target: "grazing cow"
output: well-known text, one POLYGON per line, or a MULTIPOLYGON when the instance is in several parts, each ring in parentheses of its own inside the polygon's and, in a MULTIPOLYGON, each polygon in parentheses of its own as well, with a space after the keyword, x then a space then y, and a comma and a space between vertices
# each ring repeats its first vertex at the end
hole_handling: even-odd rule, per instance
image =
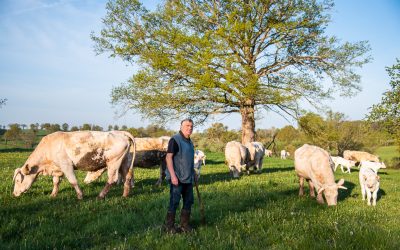
POLYGON ((365 200, 365 196, 367 195, 367 203, 370 207, 371 203, 371 196, 372 198, 372 205, 376 207, 377 194, 379 190, 380 182, 380 178, 377 174, 377 172, 373 170, 373 169, 366 166, 362 166, 360 167, 359 176, 359 180, 361 188, 362 198, 362 200, 365 200))
POLYGON ((15 183, 13 194, 19 196, 28 190, 39 174, 48 175, 53 176, 53 190, 50 196, 55 197, 58 192, 60 177, 64 175, 75 189, 77 194, 78 199, 82 199, 83 195, 75 176, 74 169, 86 171, 95 171, 103 168, 107 169, 108 175, 108 179, 106 185, 100 193, 98 198, 104 198, 113 184, 117 181, 119 172, 125 179, 123 197, 128 196, 131 187, 130 183, 133 176, 132 164, 135 157, 135 140, 128 132, 117 132, 113 131, 109 132, 91 131, 77 131, 75 132, 55 132, 44 137, 22 167, 15 170, 13 179, 15 183), (132 157, 130 161, 128 156, 131 149, 132 157))
POLYGON ((203 163, 205 167, 205 162, 206 156, 203 151, 199 150, 197 150, 195 151, 194 160, 194 166, 195 172, 198 179, 200 176, 201 169, 202 163, 203 163))
POLYGON ((272 157, 273 152, 271 150, 265 149, 265 156, 268 157, 272 157))
POLYGON ((323 192, 329 206, 337 204, 338 189, 348 189, 343 186, 344 180, 340 179, 336 184, 332 167, 333 163, 328 153, 324 150, 316 146, 305 144, 296 150, 294 155, 295 163, 295 170, 299 178, 300 189, 299 190, 299 196, 304 196, 304 179, 308 180, 310 191, 310 196, 315 198, 314 187, 317 191, 317 202, 323 205, 324 201, 322 194, 323 192))
POLYGON ((343 158, 357 162, 366 161, 379 162, 379 157, 375 155, 366 152, 360 151, 355 151, 345 150, 343 153, 343 158))
POLYGON ((365 161, 361 161, 359 166, 362 167, 370 168, 371 169, 377 173, 380 168, 386 168, 386 166, 384 162, 377 162, 365 161))
POLYGON ((238 178, 242 170, 242 169, 246 167, 246 163, 248 162, 250 158, 250 154, 248 150, 245 146, 240 143, 235 141, 231 141, 226 144, 225 151, 225 161, 227 162, 229 169, 232 174, 234 178, 238 178))
MULTIPOLYGON (((160 168, 159 178, 155 185, 160 185, 165 178, 166 163, 165 159, 167 151, 168 143, 171 137, 165 136, 155 138, 150 138, 146 137, 144 138, 135 138, 136 146, 136 156, 134 162, 134 167, 147 168, 151 168, 155 166, 159 166, 160 168)), ((94 181, 100 177, 106 169, 104 168, 92 172, 88 172, 84 181, 84 182, 88 184, 94 181)), ((114 131, 123 133, 125 131, 114 131)), ((133 186, 133 183, 130 184, 133 186)))
POLYGON ((252 165, 254 167, 254 171, 257 171, 257 173, 261 173, 262 165, 263 160, 265 152, 265 149, 262 143, 260 142, 250 142, 245 145, 247 147, 250 154, 250 159, 247 163, 246 161, 246 166, 247 174, 250 174, 249 169, 252 165))
POLYGON ((355 166, 356 162, 354 161, 348 160, 338 156, 331 156, 332 160, 334 163, 334 170, 335 172, 337 168, 340 164, 341 171, 344 172, 345 172, 343 167, 345 167, 347 168, 347 172, 349 173, 351 172, 350 170, 352 166, 355 166))
POLYGON ((286 159, 289 155, 290 157, 290 153, 289 152, 285 150, 281 150, 281 151, 280 155, 281 159, 286 159))

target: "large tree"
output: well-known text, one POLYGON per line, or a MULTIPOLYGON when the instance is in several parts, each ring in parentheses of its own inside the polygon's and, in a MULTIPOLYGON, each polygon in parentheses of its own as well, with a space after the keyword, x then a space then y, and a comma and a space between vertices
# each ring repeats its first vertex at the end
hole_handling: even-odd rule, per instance
POLYGON ((139 66, 131 78, 126 82, 112 90, 112 102, 140 112, 145 117, 159 122, 186 116, 202 121, 215 114, 240 113, 242 118, 242 142, 253 141, 255 136, 255 113, 264 110, 275 112, 296 117, 305 101, 315 105, 322 100, 330 97, 336 90, 345 95, 355 94, 360 88, 358 84, 361 77, 353 70, 368 62, 370 58, 364 54, 370 49, 367 42, 341 42, 336 37, 326 35, 325 30, 330 20, 329 13, 333 6, 332 1, 300 0, 256 0, 252 1, 220 0, 167 0, 154 11, 149 11, 137 0, 110 0, 107 5, 107 13, 103 21, 104 26, 99 35, 92 34, 97 53, 107 53, 139 66))
POLYGON ((390 82, 389 82, 391 89, 384 92, 380 103, 373 105, 370 112, 367 117, 370 122, 379 122, 390 134, 394 135, 397 141, 398 147, 399 152, 400 150, 400 60, 396 58, 396 64, 390 67, 387 67, 386 70, 390 78, 390 82))

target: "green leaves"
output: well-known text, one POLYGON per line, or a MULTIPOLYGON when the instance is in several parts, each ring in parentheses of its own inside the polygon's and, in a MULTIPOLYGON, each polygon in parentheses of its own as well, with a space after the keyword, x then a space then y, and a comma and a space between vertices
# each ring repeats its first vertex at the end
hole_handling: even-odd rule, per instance
POLYGON ((330 20, 329 12, 333 6, 333 1, 298 0, 294 1, 213 1, 187 0, 167 1, 154 12, 147 11, 138 0, 113 0, 107 6, 107 14, 103 21, 104 27, 98 36, 92 34, 97 54, 107 52, 131 63, 137 64, 140 68, 128 82, 112 90, 112 103, 135 109, 150 119, 174 119, 178 116, 189 116, 202 120, 213 114, 240 112, 245 102, 250 100, 253 105, 270 110, 282 110, 286 113, 295 117, 299 113, 304 100, 313 104, 330 97, 335 89, 345 95, 352 95, 359 91, 359 76, 354 69, 361 66, 371 59, 365 55, 370 49, 366 42, 346 43, 341 44, 335 37, 326 37, 324 31, 330 20), (325 79, 330 80, 331 87, 320 83, 325 79))

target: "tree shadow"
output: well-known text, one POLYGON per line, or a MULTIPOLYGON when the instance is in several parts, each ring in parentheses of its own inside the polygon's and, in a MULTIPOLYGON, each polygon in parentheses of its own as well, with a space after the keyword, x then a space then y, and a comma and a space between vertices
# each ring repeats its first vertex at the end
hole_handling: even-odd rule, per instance
POLYGON ((5 149, 0 149, 0 153, 14 153, 27 152, 31 152, 34 150, 31 148, 3 148, 5 149))
POLYGON ((267 168, 263 168, 262 171, 264 173, 268 173, 281 172, 294 171, 294 167, 279 167, 281 168, 271 167, 273 168, 265 167, 267 168))
POLYGON ((205 166, 206 168, 208 164, 212 165, 217 164, 225 164, 225 161, 223 160, 218 160, 206 159, 206 166, 205 166))

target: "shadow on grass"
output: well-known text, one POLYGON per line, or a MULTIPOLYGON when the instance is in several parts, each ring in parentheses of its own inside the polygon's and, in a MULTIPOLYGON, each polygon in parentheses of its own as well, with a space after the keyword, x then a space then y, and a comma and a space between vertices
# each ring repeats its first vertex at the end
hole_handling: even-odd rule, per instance
POLYGON ((344 184, 343 185, 348 189, 339 189, 338 192, 339 192, 338 197, 338 201, 342 201, 346 199, 351 197, 351 194, 356 185, 352 182, 348 181, 345 180, 344 184))
POLYGON ((0 149, 0 153, 14 153, 31 152, 34 150, 30 148, 2 148, 4 149, 0 149))

